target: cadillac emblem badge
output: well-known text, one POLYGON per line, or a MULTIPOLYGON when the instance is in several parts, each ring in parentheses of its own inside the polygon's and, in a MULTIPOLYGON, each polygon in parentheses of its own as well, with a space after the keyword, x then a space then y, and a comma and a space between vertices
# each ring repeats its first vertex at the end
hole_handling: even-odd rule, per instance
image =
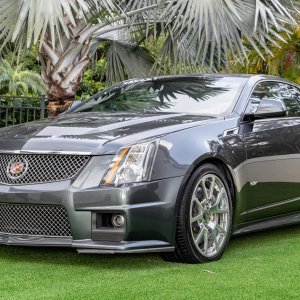
POLYGON ((22 159, 16 160, 14 159, 9 162, 7 169, 7 175, 10 179, 15 180, 19 179, 25 176, 27 172, 28 168, 28 163, 26 160, 22 159))

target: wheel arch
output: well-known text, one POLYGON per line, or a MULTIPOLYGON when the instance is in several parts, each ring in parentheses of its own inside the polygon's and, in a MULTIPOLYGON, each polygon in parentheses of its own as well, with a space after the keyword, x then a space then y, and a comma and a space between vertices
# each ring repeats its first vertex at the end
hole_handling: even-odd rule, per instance
POLYGON ((176 230, 177 218, 178 212, 179 214, 180 203, 180 199, 181 199, 183 195, 187 185, 190 179, 196 170, 201 166, 205 164, 212 164, 218 167, 223 173, 227 180, 227 181, 231 195, 232 200, 233 216, 233 220, 234 218, 235 208, 236 202, 235 202, 237 190, 236 192, 236 186, 233 173, 231 168, 220 158, 214 157, 202 157, 202 160, 201 158, 196 161, 191 167, 187 173, 183 181, 181 186, 176 200, 175 211, 175 215, 176 217, 173 228, 173 238, 175 241, 176 230))

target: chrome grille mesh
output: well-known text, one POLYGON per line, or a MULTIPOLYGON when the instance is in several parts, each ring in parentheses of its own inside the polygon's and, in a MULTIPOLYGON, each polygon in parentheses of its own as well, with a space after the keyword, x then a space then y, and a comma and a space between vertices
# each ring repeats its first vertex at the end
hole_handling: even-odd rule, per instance
POLYGON ((0 154, 0 183, 12 185, 44 183, 66 180, 73 178, 78 174, 87 163, 90 157, 89 156, 71 155, 30 154, 29 155, 17 154, 0 154), (23 176, 19 177, 10 176, 9 172, 11 164, 19 162, 26 162, 27 170, 23 176))
POLYGON ((5 204, 0 204, 0 233, 5 234, 26 235, 30 235, 50 237, 72 237, 71 229, 66 210, 63 206, 34 205, 5 204))

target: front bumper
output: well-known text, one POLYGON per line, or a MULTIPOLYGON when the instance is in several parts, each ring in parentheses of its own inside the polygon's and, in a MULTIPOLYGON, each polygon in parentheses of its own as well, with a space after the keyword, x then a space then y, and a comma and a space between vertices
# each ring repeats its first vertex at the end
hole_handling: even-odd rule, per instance
POLYGON ((183 177, 170 178, 147 183, 135 184, 121 188, 107 187, 95 187, 95 165, 101 166, 93 161, 75 181, 67 181, 43 184, 16 186, 10 186, 0 185, 0 204, 46 205, 56 205, 63 206, 67 212, 72 231, 72 237, 53 237, 9 234, 0 232, 0 244, 7 245, 73 247, 81 253, 130 253, 174 251, 174 237, 176 222, 176 202, 183 177), (101 239, 101 231, 94 234, 93 214, 107 213, 122 212, 126 217, 126 226, 122 240, 115 242, 113 230, 111 235, 105 235, 101 239))

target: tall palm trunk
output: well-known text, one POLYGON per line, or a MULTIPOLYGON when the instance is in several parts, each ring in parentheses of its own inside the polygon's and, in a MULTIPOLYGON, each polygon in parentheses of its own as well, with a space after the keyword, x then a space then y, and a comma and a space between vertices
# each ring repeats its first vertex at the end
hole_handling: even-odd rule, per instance
POLYGON ((51 36, 47 36, 43 42, 39 57, 42 65, 42 77, 46 87, 49 101, 48 108, 48 112, 49 116, 54 116, 64 112, 75 99, 76 94, 82 81, 83 75, 91 57, 91 46, 92 42, 91 35, 86 33, 90 28, 86 24, 78 25, 75 29, 70 23, 69 28, 69 37, 65 36, 54 43, 51 40, 51 36))

